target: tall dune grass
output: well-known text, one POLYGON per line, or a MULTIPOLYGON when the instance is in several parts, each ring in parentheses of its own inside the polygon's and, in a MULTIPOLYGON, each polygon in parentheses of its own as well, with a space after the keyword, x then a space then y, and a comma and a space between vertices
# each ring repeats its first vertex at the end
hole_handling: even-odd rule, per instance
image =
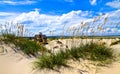
POLYGON ((69 55, 62 51, 61 51, 56 54, 48 54, 50 55, 46 54, 45 54, 39 57, 38 60, 33 64, 35 64, 35 68, 39 70, 40 69, 46 69, 44 68, 51 69, 56 69, 61 67, 62 66, 67 66, 67 60, 66 60, 69 56, 69 55))
POLYGON ((91 44, 86 44, 79 47, 76 47, 69 50, 63 51, 59 51, 58 53, 54 54, 55 53, 50 54, 46 54, 39 57, 41 58, 37 58, 39 59, 35 62, 35 68, 40 69, 45 69, 43 68, 51 69, 55 69, 62 66, 69 66, 67 65, 67 61, 69 61, 71 59, 80 61, 80 59, 90 60, 93 61, 98 62, 98 65, 105 65, 109 63, 114 60, 114 57, 112 49, 105 46, 106 45, 94 43, 89 43, 91 44))
POLYGON ((120 40, 118 40, 116 41, 111 43, 111 45, 120 44, 120 40))
POLYGON ((80 59, 90 60, 96 62, 98 62, 99 65, 105 65, 112 62, 113 61, 115 56, 112 49, 106 46, 102 43, 96 43, 93 41, 93 37, 96 35, 99 35, 96 33, 100 33, 103 36, 104 33, 109 32, 105 29, 107 29, 106 24, 108 24, 108 16, 100 15, 102 16, 95 17, 91 23, 87 22, 81 22, 80 25, 76 26, 73 26, 66 29, 65 28, 63 29, 67 31, 61 32, 65 34, 65 32, 71 36, 72 38, 72 42, 71 47, 72 45, 73 47, 69 50, 67 50, 64 52, 59 51, 58 53, 54 54, 49 54, 43 55, 39 58, 38 59, 35 63, 35 67, 38 69, 43 69, 45 68, 50 69, 54 69, 59 66, 60 67, 64 65, 67 65, 67 61, 69 61, 71 59, 80 61, 80 59), (75 38, 78 36, 82 37, 85 38, 87 43, 83 44, 83 40, 81 37, 81 39, 80 43, 81 42, 79 46, 78 45, 73 46, 75 44, 73 43, 77 44, 74 39, 75 38), (90 36, 91 36, 92 40, 91 42, 87 42, 87 37, 90 36), (55 59, 55 57, 56 57, 58 58, 55 59), (79 47, 74 47, 77 46, 79 47), (54 59, 53 57, 54 56, 54 59))
MULTIPOLYGON (((90 22, 80 22, 80 25, 76 26, 68 27, 70 28, 66 29, 65 28, 66 25, 63 26, 63 31, 61 32, 61 36, 63 36, 65 34, 70 34, 71 38, 72 38, 72 42, 71 46, 73 46, 70 50, 62 51, 57 52, 59 53, 53 54, 44 54, 38 58, 38 59, 35 63, 35 68, 40 69, 48 68, 49 69, 54 69, 58 68, 62 66, 67 66, 67 61, 71 60, 69 59, 77 60, 84 59, 93 61, 98 62, 101 64, 106 64, 111 62, 114 58, 113 52, 111 48, 107 47, 101 43, 94 43, 93 40, 93 36, 98 35, 97 33, 101 34, 102 35, 107 32, 106 27, 105 27, 108 22, 108 16, 104 17, 102 17, 105 15, 103 15, 101 16, 100 16, 93 18, 93 21, 89 23, 90 22), (81 38, 81 46, 80 44, 79 47, 74 47, 77 46, 78 46, 76 42, 75 42, 74 38, 78 37, 76 36, 80 36, 81 38), (87 37, 90 36, 92 37, 92 42, 90 43, 87 42, 87 37), (83 42, 82 43, 84 36, 86 39, 86 44, 82 44, 83 42), (75 46, 72 45, 76 44, 75 46)), ((28 32, 28 29, 25 29, 24 25, 16 23, 13 28, 12 24, 10 27, 10 23, 6 23, 4 26, 5 28, 6 29, 2 31, 4 39, 2 40, 6 42, 11 42, 15 44, 16 46, 20 47, 20 51, 21 49, 25 54, 29 55, 33 55, 35 56, 40 51, 46 51, 46 47, 45 49, 44 47, 39 45, 32 41, 21 37, 22 36, 29 36, 31 35, 28 35, 32 33, 28 32), (12 35, 13 34, 15 35, 12 35)), ((54 35, 54 31, 51 31, 50 29, 50 35, 52 36, 54 35)), ((120 23, 119 22, 116 26, 117 29, 118 27, 120 23)))
POLYGON ((8 44, 12 43, 16 45, 15 46, 20 48, 20 50, 22 50, 25 54, 30 55, 36 56, 36 55, 39 51, 43 52, 46 51, 46 48, 41 45, 38 44, 26 38, 24 38, 22 37, 31 36, 29 35, 34 33, 28 32, 28 28, 27 30, 24 25, 19 23, 15 23, 15 24, 12 22, 7 22, 4 24, 0 25, 1 39, 2 41, 8 44))
POLYGON ((6 43, 6 44, 10 44, 10 43, 14 44, 18 49, 19 46, 20 50, 19 48, 18 51, 21 50, 22 51, 27 55, 31 55, 35 56, 39 53, 38 52, 42 51, 40 52, 45 52, 46 50, 46 48, 41 45, 37 44, 36 42, 32 41, 29 39, 21 37, 16 36, 13 34, 3 34, 2 37, 3 35, 2 41, 6 43))
POLYGON ((14 34, 15 36, 24 37, 32 36, 34 33, 29 31, 25 26, 24 24, 18 23, 13 23, 12 21, 10 22, 5 22, 4 24, 0 24, 0 34, 14 34))

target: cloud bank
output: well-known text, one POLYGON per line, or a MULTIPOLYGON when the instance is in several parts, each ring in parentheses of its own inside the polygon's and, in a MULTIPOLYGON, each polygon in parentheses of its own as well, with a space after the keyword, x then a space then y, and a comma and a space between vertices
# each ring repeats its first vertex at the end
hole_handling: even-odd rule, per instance
POLYGON ((114 0, 110 2, 105 3, 107 4, 106 5, 111 7, 114 8, 120 9, 120 0, 114 0))
MULTIPOLYGON (((92 28, 91 28, 88 30, 89 34, 92 29, 93 28, 95 28, 96 31, 97 29, 97 25, 98 27, 99 22, 103 22, 102 20, 97 23, 93 25, 92 24, 91 22, 94 20, 91 16, 92 16, 92 12, 90 11, 82 11, 80 10, 76 11, 72 11, 68 13, 60 15, 54 15, 42 14, 37 10, 33 11, 32 11, 25 13, 15 13, 1 12, 0 19, 1 22, 6 21, 13 21, 14 23, 18 23, 16 22, 23 24, 27 29, 28 27, 28 30, 35 33, 36 34, 40 32, 42 32, 47 35, 50 35, 50 32, 53 32, 53 35, 60 35, 63 31, 64 29, 64 32, 66 32, 68 28, 73 28, 75 26, 78 28, 83 25, 80 24, 82 21, 91 23, 90 27, 91 26, 92 28), (4 20, 3 18, 4 16, 4 20)), ((101 19, 102 19, 106 16, 108 16, 108 21, 105 26, 104 28, 106 28, 105 30, 107 33, 104 33, 105 36, 105 34, 107 35, 109 31, 109 33, 112 35, 116 35, 120 34, 120 26, 119 24, 117 28, 115 28, 116 24, 120 22, 119 20, 120 18, 120 10, 117 10, 112 12, 105 14, 107 15, 103 15, 101 19)), ((69 34, 64 33, 64 35, 68 35, 69 34)), ((98 31, 98 35, 100 34, 98 31)))
POLYGON ((50 34, 50 31, 54 31, 55 32, 54 35, 61 35, 59 34, 63 31, 63 27, 65 27, 65 29, 68 28, 73 25, 82 22, 80 21, 84 21, 88 19, 88 16, 92 16, 92 13, 87 11, 80 11, 82 10, 76 11, 72 11, 66 14, 58 15, 60 16, 56 15, 51 15, 38 13, 40 12, 36 10, 37 11, 32 11, 27 13, 23 13, 18 16, 14 19, 15 22, 19 22, 25 24, 26 24, 27 27, 36 33, 41 32, 42 32, 48 35, 50 34))

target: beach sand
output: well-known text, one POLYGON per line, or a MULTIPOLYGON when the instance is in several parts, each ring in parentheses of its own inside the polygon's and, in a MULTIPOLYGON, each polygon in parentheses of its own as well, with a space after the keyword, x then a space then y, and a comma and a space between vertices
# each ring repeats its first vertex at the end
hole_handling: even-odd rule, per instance
MULTIPOLYGON (((14 52, 12 48, 8 46, 3 44, 2 46, 7 49, 7 52, 3 53, 0 53, 0 74, 34 74, 32 73, 39 74, 120 74, 120 61, 118 61, 114 62, 106 67, 102 67, 96 68, 98 67, 91 64, 88 63, 90 62, 86 61, 88 60, 80 62, 71 60, 70 59, 68 64, 72 67, 70 68, 65 68, 63 67, 59 69, 60 72, 53 71, 49 70, 42 70, 38 72, 35 73, 33 70, 33 62, 37 59, 33 58, 28 58, 23 55, 24 54, 16 53, 15 50, 14 52)), ((115 49, 116 54, 117 53, 120 52, 120 44, 115 45, 111 46, 111 48, 115 49)), ((105 40, 105 39, 101 41, 106 42, 108 43, 108 46, 112 40, 105 40)), ((61 40, 65 45, 68 41, 64 40, 63 41, 61 40)))
POLYGON ((4 44, 1 46, 5 47, 3 48, 7 50, 7 52, 1 53, 0 54, 0 74, 32 74, 32 63, 34 60, 34 58, 29 58, 29 59, 23 55, 18 52, 17 54, 11 47, 10 47, 4 44))

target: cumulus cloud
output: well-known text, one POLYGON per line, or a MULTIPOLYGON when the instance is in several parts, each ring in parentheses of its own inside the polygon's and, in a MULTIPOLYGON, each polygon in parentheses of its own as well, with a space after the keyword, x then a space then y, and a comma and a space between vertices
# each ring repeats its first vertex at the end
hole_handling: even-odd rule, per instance
POLYGON ((61 34, 59 33, 63 30, 64 24, 66 29, 67 28, 72 25, 79 23, 82 21, 89 19, 87 18, 90 14, 91 16, 91 11, 90 13, 87 11, 80 11, 82 10, 76 11, 72 11, 66 14, 64 14, 57 16, 59 15, 53 15, 43 14, 39 13, 36 9, 35 11, 27 12, 29 13, 23 13, 15 18, 14 21, 15 22, 19 22, 25 24, 29 23, 29 27, 33 30, 33 29, 37 29, 35 31, 35 33, 38 33, 39 31, 43 32, 44 30, 45 35, 47 32, 47 35, 49 30, 49 32, 51 31, 55 31, 55 35, 58 34, 56 35, 61 34))
POLYGON ((5 16, 14 15, 14 13, 10 13, 4 12, 0 12, 0 16, 5 16))
POLYGON ((0 12, 0 22, 1 24, 15 18, 15 17, 19 15, 19 13, 7 12, 0 12))
POLYGON ((96 5, 97 3, 96 2, 98 1, 94 0, 89 0, 90 4, 92 5, 96 5))
POLYGON ((36 1, 26 0, 22 1, 18 1, 6 0, 2 0, 4 1, 0 1, 0 4, 4 4, 13 5, 21 5, 32 4, 36 3, 36 1))
MULTIPOLYGON (((96 21, 93 25, 93 20, 94 22, 95 18, 88 19, 84 21, 83 20, 83 24, 86 23, 88 23, 87 26, 85 25, 84 24, 84 29, 81 29, 81 33, 82 31, 85 35, 87 31, 89 33, 89 35, 90 35, 92 31, 93 28, 94 32, 94 35, 120 35, 120 19, 119 21, 120 17, 120 10, 115 10, 117 11, 114 11, 107 13, 104 15, 100 15, 100 17, 97 17, 96 21), (102 27, 101 29, 103 29, 101 31, 97 28, 102 27), (89 29, 87 30, 86 27, 88 26, 89 26, 89 29), (106 22, 104 25, 105 20, 106 18, 106 22)), ((73 25, 69 28, 73 29, 72 28, 82 27, 82 23, 81 25, 79 22, 78 24, 73 25)))
MULTIPOLYGON (((119 21, 120 17, 120 9, 118 9, 118 10, 110 12, 104 15, 103 18, 107 17, 108 18, 106 23, 103 28, 107 31, 106 32, 105 34, 109 34, 108 33, 111 35, 120 35, 120 30, 119 32, 120 28, 120 19, 119 21)), ((104 21, 103 20, 103 22, 104 22, 104 21)))
MULTIPOLYGON (((78 28, 83 25, 80 24, 83 20, 85 24, 85 22, 91 23, 93 20, 91 16, 92 14, 92 12, 90 11, 82 11, 80 10, 76 11, 72 11, 68 13, 60 15, 53 15, 43 14, 38 11, 39 10, 33 10, 35 11, 31 11, 26 13, 22 13, 20 14, 16 13, 0 12, 2 14, 4 14, 2 15, 0 15, 0 17, 5 16, 7 17, 6 18, 3 19, 5 20, 8 21, 13 21, 15 23, 20 23, 24 24, 25 27, 29 29, 29 31, 36 33, 34 34, 41 32, 42 32, 47 35, 50 35, 50 31, 51 31, 55 34, 52 35, 61 35, 59 34, 63 32, 63 29, 65 33, 66 32, 68 28, 73 28, 74 26, 78 28), (11 17, 8 17, 6 16, 10 16, 11 17)), ((116 11, 111 12, 105 15, 103 15, 101 19, 104 19, 104 17, 108 16, 108 21, 105 26, 104 28, 108 27, 107 28, 106 31, 112 34, 120 34, 120 24, 119 27, 116 29, 115 27, 117 22, 118 24, 120 21, 119 22, 120 16, 119 17, 120 13, 120 10, 116 10, 116 11), (109 23, 113 22, 112 23, 112 24, 109 23)), ((91 24, 91 28, 88 30, 90 34, 91 29, 94 27, 96 29, 97 29, 96 26, 98 26, 99 22, 98 20, 98 23, 97 23, 93 25, 91 24)), ((2 18, 0 18, 1 23, 3 20, 2 18)), ((104 22, 102 21, 100 21, 100 22, 104 22)), ((103 33, 106 34, 108 33, 103 33)), ((66 33, 65 35, 67 35, 66 33)))
POLYGON ((120 9, 120 1, 118 0, 114 0, 110 2, 105 3, 107 4, 106 5, 111 7, 120 9))

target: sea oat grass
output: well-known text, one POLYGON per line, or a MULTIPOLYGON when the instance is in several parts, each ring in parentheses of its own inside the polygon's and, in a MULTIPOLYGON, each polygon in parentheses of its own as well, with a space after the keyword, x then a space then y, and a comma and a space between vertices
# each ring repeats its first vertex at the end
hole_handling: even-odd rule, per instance
POLYGON ((15 39, 18 38, 13 34, 9 34, 3 33, 2 35, 2 39, 1 40, 5 42, 7 44, 11 43, 15 43, 15 39))
POLYGON ((102 61, 100 62, 105 61, 109 59, 112 59, 113 57, 113 52, 111 48, 107 47, 101 43, 97 43, 99 44, 95 43, 91 42, 93 43, 86 44, 80 47, 79 46, 79 50, 83 51, 81 52, 83 53, 79 52, 79 53, 84 55, 85 57, 86 58, 90 60, 97 61, 102 61))
POLYGON ((81 45, 80 47, 76 47, 69 50, 64 51, 66 52, 62 51, 59 51, 59 52, 55 54, 53 53, 48 55, 48 54, 43 55, 39 58, 38 59, 35 63, 35 67, 38 69, 45 69, 43 68, 51 69, 55 69, 62 66, 66 66, 67 64, 67 60, 71 60, 70 59, 81 61, 78 59, 82 58, 80 59, 89 60, 95 62, 97 62, 99 66, 100 65, 104 65, 110 63, 114 60, 114 57, 112 49, 107 47, 101 43, 102 44, 92 43, 88 43, 90 44, 81 45))
POLYGON ((9 43, 15 44, 15 46, 20 48, 20 50, 22 50, 25 54, 30 55, 36 56, 37 55, 39 51, 44 52, 46 51, 46 48, 41 45, 37 44, 36 42, 32 41, 29 39, 21 37, 18 37, 13 34, 5 34, 1 35, 3 36, 2 42, 3 40, 3 42, 9 44, 7 43, 11 44, 9 43))
POLYGON ((116 41, 111 43, 111 45, 113 45, 120 44, 120 40, 118 40, 116 41))
POLYGON ((61 67, 62 66, 67 66, 67 60, 68 56, 66 55, 65 57, 65 52, 64 54, 62 50, 62 52, 60 51, 59 53, 55 54, 51 54, 49 55, 45 54, 38 58, 38 60, 33 64, 35 64, 35 68, 40 69, 45 69, 43 68, 52 69, 56 69, 61 67))

